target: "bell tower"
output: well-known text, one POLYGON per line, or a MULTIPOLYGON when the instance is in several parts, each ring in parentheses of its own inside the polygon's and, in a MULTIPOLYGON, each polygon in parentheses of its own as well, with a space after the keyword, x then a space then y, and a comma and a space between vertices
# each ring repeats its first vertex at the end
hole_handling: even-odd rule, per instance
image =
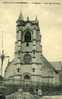
MULTIPOLYGON (((15 95, 17 98, 15 99, 19 99, 18 96, 22 97, 23 99, 32 99, 31 98, 32 95, 34 99, 35 98, 38 98, 33 96, 36 95, 41 96, 42 96, 43 92, 43 90, 46 88, 42 86, 46 85, 45 86, 49 84, 49 85, 53 85, 57 83, 58 84, 58 79, 56 83, 56 80, 54 80, 58 77, 56 75, 56 71, 53 67, 43 55, 42 52, 42 47, 40 43, 41 43, 41 37, 39 25, 39 20, 38 22, 37 16, 34 20, 30 20, 30 18, 28 17, 25 19, 24 19, 22 14, 21 13, 16 22, 16 34, 15 51, 15 55, 14 59, 10 62, 8 64, 5 70, 5 76, 6 80, 8 78, 12 81, 14 82, 10 83, 16 86, 15 88, 19 89, 18 91, 19 94, 14 93, 14 97, 15 95), (23 93, 19 93, 20 91, 23 93), (23 97, 21 96, 24 96, 24 98, 23 97), (26 97, 28 96, 28 98, 26 97), (28 93, 30 94, 27 94, 28 93)), ((13 87, 12 85, 12 89, 16 90, 13 87)))
POLYGON ((17 23, 16 28, 16 42, 15 53, 16 57, 20 59, 21 64, 35 64, 40 62, 41 61, 37 58, 40 58, 39 54, 40 56, 41 54, 42 46, 40 45, 41 39, 40 31, 39 27, 39 23, 37 18, 36 16, 35 20, 30 20, 28 16, 26 20, 25 21, 22 14, 20 14, 20 15, 16 23, 17 23))

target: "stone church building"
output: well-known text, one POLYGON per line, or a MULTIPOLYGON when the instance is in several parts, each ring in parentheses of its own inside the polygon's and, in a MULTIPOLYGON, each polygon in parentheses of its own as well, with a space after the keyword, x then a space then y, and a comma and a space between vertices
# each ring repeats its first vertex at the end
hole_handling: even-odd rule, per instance
MULTIPOLYGON (((15 51, 15 55, 14 59, 10 62, 8 64, 5 70, 4 78, 7 79, 12 79, 14 83, 16 82, 18 83, 19 81, 19 83, 23 82, 23 86, 19 86, 17 92, 16 90, 13 94, 12 92, 11 94, 6 96, 6 99, 29 99, 34 98, 33 95, 28 92, 29 88, 28 87, 30 83, 30 85, 32 84, 36 87, 37 83, 38 85, 42 84, 40 85, 53 84, 51 85, 57 84, 58 86, 59 82, 59 76, 57 72, 57 71, 52 64, 53 63, 48 62, 48 61, 44 56, 42 53, 42 45, 40 44, 41 42, 41 35, 40 31, 39 22, 37 18, 37 16, 34 20, 30 20, 28 16, 26 20, 23 19, 22 13, 18 18, 16 22, 16 34, 15 51)), ((37 94, 42 95, 42 89, 41 91, 39 86, 37 90, 39 93, 37 94)), ((36 89, 36 88, 32 87, 35 89, 36 89)), ((35 93, 35 90, 34 91, 35 93)))

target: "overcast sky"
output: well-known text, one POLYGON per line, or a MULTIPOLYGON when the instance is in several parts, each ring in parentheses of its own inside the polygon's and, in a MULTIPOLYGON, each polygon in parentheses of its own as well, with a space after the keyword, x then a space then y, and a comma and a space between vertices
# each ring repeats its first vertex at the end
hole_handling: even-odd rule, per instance
MULTIPOLYGON (((57 1, 59 0, 43 0, 44 1, 42 2, 42 0, 32 0, 33 1, 27 0, 29 2, 33 2, 31 1, 36 2, 34 1, 39 2, 44 3, 42 4, 36 4, 38 5, 32 4, 25 4, 27 5, 23 4, 25 5, 17 4, 6 4, 0 3, 0 53, 1 51, 2 45, 1 40, 2 42, 2 34, 3 32, 4 43, 4 47, 6 55, 10 55, 12 58, 14 54, 15 41, 16 39, 16 21, 21 11, 22 11, 24 17, 26 20, 27 15, 28 17, 29 15, 30 19, 35 19, 35 15, 36 16, 38 17, 40 30, 42 37, 42 41, 41 43, 43 47, 42 48, 44 56, 47 57, 48 60, 51 61, 57 61, 61 60, 62 62, 62 6, 61 2, 62 4, 61 0, 57 1), (54 2, 59 2, 59 4, 55 4, 49 5, 51 4, 43 4, 47 2, 47 3, 49 2, 56 3, 54 2)), ((1 0, 0 2, 3 1, 9 1, 10 3, 10 0, 1 0)), ((12 2, 14 1, 16 0, 12 0, 12 2)), ((18 2, 20 1, 22 0, 18 0, 18 2)))

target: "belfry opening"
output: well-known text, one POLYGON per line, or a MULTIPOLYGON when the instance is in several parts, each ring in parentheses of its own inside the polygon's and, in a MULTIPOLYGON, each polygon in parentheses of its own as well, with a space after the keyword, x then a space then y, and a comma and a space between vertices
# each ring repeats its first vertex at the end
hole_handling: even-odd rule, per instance
POLYGON ((26 31, 25 36, 25 42, 30 42, 31 40, 31 32, 30 31, 26 31))

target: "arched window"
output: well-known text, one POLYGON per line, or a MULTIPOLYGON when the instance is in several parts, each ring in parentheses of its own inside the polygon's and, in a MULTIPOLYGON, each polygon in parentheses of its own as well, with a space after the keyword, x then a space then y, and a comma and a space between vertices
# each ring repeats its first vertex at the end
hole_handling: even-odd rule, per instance
POLYGON ((28 53, 24 55, 24 63, 27 64, 31 63, 32 62, 32 58, 30 54, 28 54, 28 53))
POLYGON ((30 42, 31 40, 31 32, 30 31, 26 31, 24 39, 25 42, 30 42))

